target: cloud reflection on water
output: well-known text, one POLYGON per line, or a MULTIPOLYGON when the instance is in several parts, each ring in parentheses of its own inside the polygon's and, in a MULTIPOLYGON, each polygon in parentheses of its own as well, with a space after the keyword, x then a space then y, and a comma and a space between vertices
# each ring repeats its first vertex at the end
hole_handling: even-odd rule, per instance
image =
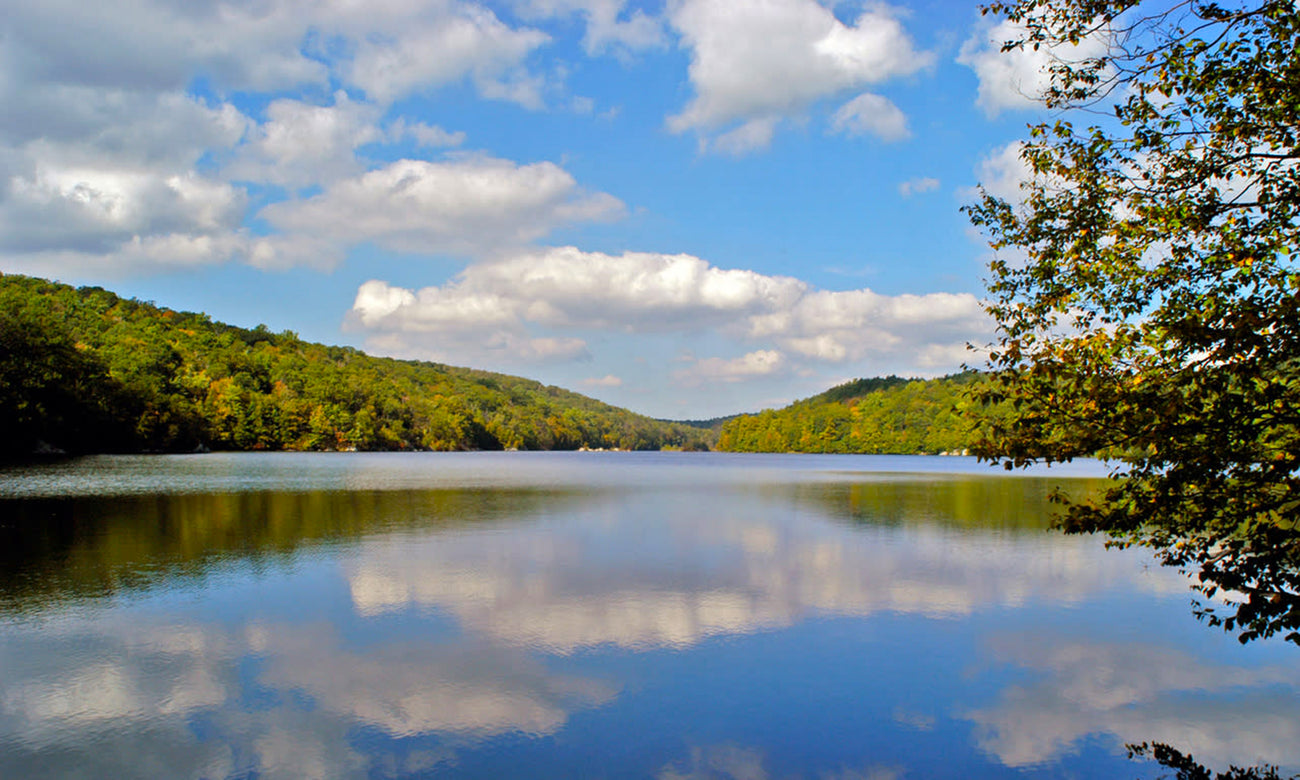
POLYGON ((360 616, 376 616, 416 607, 442 610, 455 616, 465 628, 507 643, 562 654, 602 645, 636 649, 691 647, 707 637, 789 626, 814 615, 869 616, 883 611, 952 619, 995 607, 1016 607, 1035 602, 1069 605, 1100 593, 1121 589, 1162 592, 1183 590, 1187 585, 1173 572, 1136 566, 1140 552, 1104 552, 1096 538, 1055 536, 1041 532, 988 534, 933 524, 907 528, 829 523, 819 507, 770 492, 734 491, 724 496, 689 491, 643 498, 639 510, 618 515, 607 498, 576 508, 573 515, 500 533, 495 527, 470 528, 453 535, 412 539, 377 539, 363 546, 347 568, 353 604, 360 616))
POLYGON ((1155 741, 1193 750, 1198 761, 1222 768, 1230 762, 1241 764, 1266 763, 1288 767, 1300 766, 1300 671, 1293 665, 1243 667, 1207 662, 1177 648, 1147 643, 1098 641, 1045 634, 1000 636, 989 642, 992 660, 1036 673, 1033 682, 1005 687, 994 705, 965 715, 976 725, 977 744, 1010 767, 1029 767, 1055 760, 1092 734, 1107 734, 1119 742, 1155 741))
MULTIPOLYGON (((761 749, 730 744, 713 745, 692 747, 688 758, 669 763, 655 775, 656 780, 767 780, 775 776, 767 765, 767 758, 761 749)), ((907 773, 898 767, 874 764, 863 768, 843 768, 811 775, 819 780, 900 780, 907 773)))
MULTIPOLYGON (((669 652, 690 673, 689 648, 704 650, 710 639, 773 631, 821 617, 862 618, 892 614, 949 625, 1024 608, 1081 607, 1108 595, 1160 596, 1185 591, 1185 581, 1168 571, 1143 567, 1140 552, 1104 552, 1098 540, 1044 533, 1040 507, 1019 482, 912 481, 865 485, 747 485, 494 494, 322 494, 219 502, 189 496, 160 500, 155 514, 111 518, 134 534, 172 517, 176 537, 119 550, 89 534, 56 560, 111 561, 89 569, 110 574, 163 560, 189 560, 175 551, 186 529, 208 529, 204 540, 263 526, 270 541, 255 550, 284 549, 283 565, 236 574, 243 559, 229 554, 206 565, 214 577, 146 580, 167 583, 90 602, 53 596, 28 619, 0 619, 0 777, 322 777, 402 776, 452 769, 489 743, 545 736, 599 751, 575 725, 637 701, 663 670, 629 660, 626 651, 669 652), (287 617, 256 602, 222 603, 221 588, 242 581, 250 594, 311 593, 287 617), (280 528, 314 528, 309 546, 273 535, 280 528), (162 551, 146 561, 128 560, 132 548, 162 551)), ((1006 687, 994 702, 965 713, 983 751, 1011 768, 1055 761, 1092 733, 1163 739, 1197 746, 1196 754, 1212 760, 1237 745, 1271 760, 1292 764, 1299 739, 1295 671, 1226 667, 1156 644, 1070 642, 1045 635, 1000 639, 990 646, 997 662, 1041 677, 1006 687)), ((628 775, 781 777, 782 747, 745 740, 682 751, 696 736, 661 718, 641 724, 659 740, 640 766, 610 766, 628 775)), ((913 701, 883 701, 881 730, 900 751, 884 763, 826 761, 809 776, 886 776, 909 748, 908 734, 934 742, 955 733, 947 691, 913 701)), ((657 692, 706 711, 702 698, 727 695, 712 679, 657 692)), ((873 660, 868 656, 820 672, 837 684, 857 686, 873 660)), ((803 658, 771 656, 773 682, 803 658)), ((928 658, 907 673, 951 678, 928 658)), ((975 756, 959 741, 948 746, 959 755, 975 756)), ((731 723, 710 726, 728 740, 731 723)), ((868 643, 858 650, 892 652, 868 643)))
POLYGON ((263 777, 364 777, 370 761, 355 751, 350 735, 357 726, 378 729, 393 738, 441 733, 453 744, 515 731, 537 736, 558 732, 573 710, 600 705, 615 696, 618 689, 604 681, 554 673, 524 654, 475 642, 408 640, 352 648, 327 625, 261 624, 227 627, 105 614, 86 620, 67 620, 52 630, 39 626, 8 632, 0 646, 0 760, 1 777, 229 777, 255 769, 263 777), (270 697, 264 705, 247 707, 248 682, 240 679, 240 666, 252 661, 259 667, 253 686, 270 697))

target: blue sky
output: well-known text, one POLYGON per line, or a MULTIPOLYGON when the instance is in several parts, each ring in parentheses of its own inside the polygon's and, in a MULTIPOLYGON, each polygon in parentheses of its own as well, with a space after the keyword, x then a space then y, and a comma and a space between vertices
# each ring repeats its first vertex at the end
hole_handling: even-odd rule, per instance
POLYGON ((851 378, 891 373, 934 376, 980 359, 963 345, 989 341, 992 327, 978 305, 989 250, 959 211, 979 182, 1010 198, 1023 174, 1014 145, 1037 115, 1030 97, 1041 87, 1046 54, 1000 53, 995 43, 1014 31, 965 2, 819 4, 813 0, 673 0, 665 4, 601 0, 123 0, 91 7, 80 0, 0 1, 0 270, 88 284, 238 324, 294 330, 306 339, 529 376, 659 417, 705 417, 780 405, 851 378))

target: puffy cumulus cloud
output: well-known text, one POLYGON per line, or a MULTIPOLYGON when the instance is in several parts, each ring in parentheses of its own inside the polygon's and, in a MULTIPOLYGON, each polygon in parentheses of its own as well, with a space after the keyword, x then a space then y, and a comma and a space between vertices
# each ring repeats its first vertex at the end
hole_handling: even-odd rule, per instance
POLYGON ((792 307, 752 318, 749 323, 750 338, 772 338, 788 350, 812 359, 831 362, 861 359, 869 354, 915 354, 934 347, 963 348, 966 341, 991 333, 991 326, 977 298, 970 294, 934 293, 918 295, 885 296, 866 289, 846 291, 809 291, 792 307))
MULTIPOLYGON (((931 55, 917 51, 894 11, 883 5, 866 9, 851 26, 839 21, 829 8, 810 0, 680 0, 669 5, 669 21, 691 53, 689 76, 696 95, 682 112, 668 118, 668 128, 674 132, 693 130, 707 133, 739 123, 745 149, 761 148, 770 141, 773 127, 782 119, 799 113, 818 100, 847 90, 917 71, 930 63, 931 55)), ((722 149, 734 153, 741 140, 733 137, 722 149)))
POLYGON ((549 38, 538 30, 510 27, 481 5, 453 0, 381 0, 367 4, 342 0, 282 0, 265 4, 231 0, 179 3, 168 0, 130 0, 92 9, 72 0, 53 0, 8 8, 4 23, 8 65, 19 82, 111 86, 148 90, 181 89, 199 72, 221 89, 271 91, 328 84, 332 76, 365 91, 370 98, 385 103, 406 94, 468 79, 486 95, 530 103, 538 96, 501 90, 501 86, 526 80, 525 58, 549 38), (329 49, 314 42, 330 41, 329 49))
POLYGON ((334 242, 310 235, 297 234, 261 237, 247 241, 247 248, 240 256, 249 264, 265 270, 284 270, 294 267, 306 267, 321 270, 329 270, 339 265, 344 259, 343 247, 334 242))
POLYGON ((764 117, 748 121, 711 139, 700 138, 700 151, 710 150, 733 156, 741 156, 766 148, 770 145, 779 121, 777 117, 764 117))
POLYGON ((1198 760, 1213 765, 1266 763, 1285 766, 1300 766, 1300 677, 1293 667, 1236 667, 1203 661, 1178 649, 1158 645, 1109 643, 1039 634, 1003 637, 992 644, 992 659, 1037 673, 1040 680, 1006 688, 994 706, 972 712, 967 717, 975 723, 978 745, 1010 767, 1040 765, 1070 751, 1080 740, 1100 734, 1113 735, 1116 746, 1128 742, 1153 741, 1192 748, 1198 760))
MULTIPOLYGON (((979 161, 976 170, 979 186, 992 195, 1013 204, 1018 204, 1023 200, 1022 184, 1032 179, 1034 174, 1029 165, 1022 157, 1024 146, 1021 141, 1014 141, 992 151, 979 161)), ((962 192, 967 199, 978 198, 978 190, 973 188, 962 192)))
POLYGON ((626 0, 518 0, 516 6, 519 13, 526 18, 539 19, 580 15, 586 26, 583 45, 588 54, 594 55, 609 52, 625 55, 644 50, 667 46, 667 37, 662 19, 650 15, 639 9, 628 12, 626 0))
POLYGON ((340 248, 333 243, 304 236, 255 237, 242 229, 209 235, 169 234, 143 237, 134 236, 103 251, 82 251, 59 249, 0 255, 0 260, 8 271, 38 275, 59 272, 116 276, 137 273, 150 273, 236 261, 267 270, 285 270, 292 267, 306 267, 329 271, 344 259, 340 248))
POLYGON ((481 95, 539 107, 546 80, 528 70, 525 59, 549 38, 538 30, 509 26, 481 5, 457 0, 384 0, 360 4, 346 0, 199 1, 131 0, 93 8, 66 0, 13 5, 0 18, 0 99, 6 107, 0 120, 0 263, 49 275, 74 267, 128 270, 163 262, 171 265, 242 259, 264 266, 283 265, 300 255, 286 250, 300 239, 287 236, 271 245, 248 238, 239 228, 247 214, 245 192, 231 181, 299 187, 360 175, 368 166, 354 154, 364 144, 409 141, 425 147, 455 146, 465 137, 424 123, 377 124, 388 101, 453 83, 471 82, 481 95), (201 101, 186 93, 198 79, 211 87, 212 94, 316 92, 331 84, 341 87, 330 106, 286 98, 272 101, 259 124, 219 97, 201 101), (150 248, 184 248, 180 256, 167 261, 150 248))
POLYGON ((92 7, 74 0, 52 0, 48 2, 8 4, 1 26, 6 44, 6 66, 18 79, 33 84, 66 84, 146 90, 182 90, 197 71, 206 74, 224 88, 252 90, 286 89, 305 83, 324 84, 329 74, 325 65, 301 52, 303 36, 322 6, 295 0, 276 3, 211 2, 169 2, 165 0, 131 0, 92 7))
POLYGON ((449 132, 440 127, 399 118, 381 127, 379 121, 382 110, 375 104, 350 100, 345 91, 335 93, 333 105, 323 106, 290 99, 273 100, 266 109, 266 121, 251 128, 237 154, 223 172, 228 178, 282 185, 295 188, 332 181, 362 173, 366 164, 355 153, 360 146, 376 143, 398 143, 409 140, 422 147, 454 147, 465 140, 464 132, 449 132))
POLYGON ((202 156, 233 148, 246 133, 250 120, 228 104, 212 106, 178 93, 151 94, 111 89, 53 86, 48 89, 9 95, 11 108, 0 121, 0 261, 9 269, 45 274, 75 266, 115 268, 190 264, 225 259, 239 248, 238 228, 247 206, 244 190, 196 170, 202 156), (176 257, 164 257, 167 246, 177 249, 176 257))
POLYGON ((417 293, 393 288, 381 282, 368 282, 351 311, 362 326, 389 330, 441 330, 452 323, 491 327, 513 322, 584 328, 623 328, 642 331, 667 331, 721 324, 769 309, 794 304, 806 287, 794 278, 765 276, 752 271, 719 269, 694 256, 631 252, 616 256, 563 247, 519 253, 497 261, 471 265, 445 286, 424 288, 417 293))
POLYGON ((252 121, 229 104, 210 104, 177 91, 133 89, 66 83, 23 84, 15 75, 21 64, 14 61, 23 46, 14 37, 1 68, 0 96, 9 108, 0 118, 0 262, 8 269, 44 275, 68 271, 116 271, 220 262, 239 255, 247 243, 239 232, 247 201, 243 190, 197 169, 203 157, 227 154, 243 139, 252 121))
POLYGON ((602 377, 593 377, 584 379, 582 384, 589 387, 594 387, 611 388, 620 387, 624 384, 622 378, 612 374, 608 374, 602 377))
POLYGON ((774 350, 758 350, 733 359, 709 358, 694 360, 688 367, 674 372, 674 379, 685 386, 696 386, 707 383, 722 382, 732 383, 782 374, 788 369, 788 362, 783 354, 774 350))
POLYGON ((465 141, 466 135, 463 131, 450 132, 440 127, 420 122, 410 122, 400 117, 386 126, 386 135, 389 141, 398 142, 407 139, 413 140, 417 145, 424 147, 453 147, 461 145, 465 141))
POLYGON ((1077 44, 1048 47, 1014 49, 1006 52, 1001 50, 1004 43, 1024 38, 1026 34, 1024 27, 1003 19, 995 25, 981 25, 962 46, 957 61, 973 70, 979 81, 977 103, 989 117, 996 117, 1003 109, 1023 109, 1038 106, 1050 85, 1050 69, 1055 62, 1078 62, 1105 54, 1110 46, 1109 36, 1103 31, 1083 39, 1077 44))
POLYGON ((80 268, 116 271, 220 262, 245 253, 248 243, 238 228, 245 209, 245 193, 226 183, 187 172, 131 167, 82 167, 39 162, 24 173, 11 177, 0 193, 0 261, 9 269, 39 273, 80 268))
POLYGON ((566 223, 611 219, 623 215, 623 204, 608 193, 583 193, 569 172, 550 162, 521 165, 511 161, 480 156, 468 156, 437 162, 405 159, 329 185, 324 192, 307 199, 280 202, 267 206, 260 215, 283 232, 308 234, 346 244, 369 242, 399 252, 471 254, 502 246, 525 244, 566 223))
POLYGON ((353 326, 378 335, 372 346, 411 355, 420 354, 421 342, 445 344, 450 336, 468 350, 475 344, 528 343, 525 335, 537 329, 614 330, 637 334, 718 332, 741 342, 766 342, 768 346, 733 360, 714 358, 697 361, 679 375, 685 381, 757 379, 792 368, 781 350, 813 361, 842 362, 874 355, 904 356, 914 368, 952 369, 956 364, 926 363, 923 356, 952 355, 970 339, 988 334, 990 327, 977 299, 970 294, 881 295, 866 289, 838 292, 815 290, 796 278, 764 275, 750 270, 718 268, 695 256, 629 252, 616 256, 563 247, 511 254, 494 261, 474 264, 445 284, 413 291, 375 280, 361 286, 348 319, 353 326))
POLYGON ((60 249, 106 252, 135 237, 181 233, 205 234, 234 226, 243 217, 243 193, 224 183, 192 175, 172 175, 145 169, 97 168, 53 165, 40 165, 27 177, 12 177, 8 183, 5 199, 0 204, 0 249, 26 252, 60 249))
POLYGON ((436 340, 400 333, 383 333, 367 339, 367 346, 370 350, 389 355, 448 363, 484 365, 546 364, 590 361, 593 357, 585 340, 578 338, 536 336, 526 331, 500 330, 484 333, 471 328, 455 327, 441 332, 436 340))
MULTIPOLYGON (((484 7, 467 3, 429 3, 391 2, 386 5, 401 12, 392 15, 393 23, 374 30, 371 35, 355 36, 354 57, 341 68, 347 81, 363 89, 371 100, 386 104, 404 95, 468 79, 472 81, 484 97, 512 101, 529 108, 541 108, 543 80, 522 67, 528 54, 549 41, 549 36, 537 30, 510 28, 484 7)), ((361 13, 344 15, 365 25, 370 6, 357 6, 361 13)))
POLYGON ((380 110, 371 104, 353 102, 341 91, 336 94, 333 106, 318 106, 291 99, 274 100, 266 109, 267 120, 255 128, 248 141, 241 148, 239 157, 224 171, 230 178, 279 184, 295 187, 341 178, 360 172, 361 164, 354 152, 360 146, 382 140, 386 137, 377 126, 380 110))
POLYGON ((898 190, 901 196, 905 198, 910 197, 913 195, 933 191, 939 188, 941 183, 939 179, 931 177, 918 177, 901 182, 898 186, 898 190))
POLYGON ((377 279, 361 286, 348 319, 356 327, 378 333, 370 347, 398 353, 444 359, 456 355, 497 355, 530 361, 590 358, 590 354, 580 339, 533 336, 531 328, 621 329, 644 332, 658 332, 726 325, 749 314, 794 302, 804 286, 792 278, 764 276, 750 271, 717 269, 695 256, 635 253, 613 256, 565 247, 515 254, 498 261, 473 264, 447 284, 414 291, 393 287, 377 279), (422 343, 437 344, 441 352, 425 352, 422 343))
POLYGON ((8 110, 0 114, 0 146, 10 154, 38 162, 53 159, 69 164, 112 164, 173 169, 191 167, 204 153, 224 151, 238 144, 252 122, 230 104, 209 104, 178 91, 152 92, 74 85, 47 85, 39 89, 0 88, 8 110))
POLYGON ((885 141, 895 141, 904 139, 910 136, 905 115, 896 105, 882 96, 870 93, 865 93, 843 105, 831 118, 831 127, 836 132, 852 136, 873 135, 885 141))

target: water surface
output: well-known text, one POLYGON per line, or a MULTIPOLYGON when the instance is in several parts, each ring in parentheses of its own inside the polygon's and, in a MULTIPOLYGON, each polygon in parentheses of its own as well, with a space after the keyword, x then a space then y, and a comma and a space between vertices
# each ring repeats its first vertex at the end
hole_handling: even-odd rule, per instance
POLYGON ((1156 739, 1180 745, 1205 762, 1300 764, 1300 667, 1294 649, 1276 642, 1243 646, 1192 619, 1186 582, 1137 551, 1104 551, 1099 540, 1048 531, 1052 487, 1079 495, 1098 488, 1096 463, 1013 477, 961 458, 602 453, 290 454, 93 458, 0 472, 0 777, 617 777, 816 778, 1157 776, 1158 768, 1125 760, 1123 743, 1156 739))

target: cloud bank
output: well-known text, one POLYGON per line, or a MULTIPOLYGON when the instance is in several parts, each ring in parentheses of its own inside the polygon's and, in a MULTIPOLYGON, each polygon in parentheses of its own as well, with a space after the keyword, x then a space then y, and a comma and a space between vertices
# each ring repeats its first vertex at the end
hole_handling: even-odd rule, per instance
MULTIPOLYGON (((583 332, 606 330, 645 335, 715 332, 737 344, 759 347, 736 359, 705 359, 678 373, 689 384, 711 379, 732 382, 785 371, 789 359, 835 364, 881 355, 906 356, 918 370, 947 370, 972 334, 986 333, 990 327, 977 299, 971 294, 881 295, 868 289, 826 292, 792 277, 765 275, 749 270, 719 268, 696 256, 630 252, 619 255, 585 252, 570 246, 512 253, 493 261, 473 264, 445 284, 412 291, 375 279, 360 286, 349 317, 351 326, 374 335, 376 345, 395 352, 440 358, 484 342, 530 350, 538 334, 580 337, 583 332)), ((575 343, 567 350, 552 350, 546 357, 571 359, 585 354, 575 343)))

